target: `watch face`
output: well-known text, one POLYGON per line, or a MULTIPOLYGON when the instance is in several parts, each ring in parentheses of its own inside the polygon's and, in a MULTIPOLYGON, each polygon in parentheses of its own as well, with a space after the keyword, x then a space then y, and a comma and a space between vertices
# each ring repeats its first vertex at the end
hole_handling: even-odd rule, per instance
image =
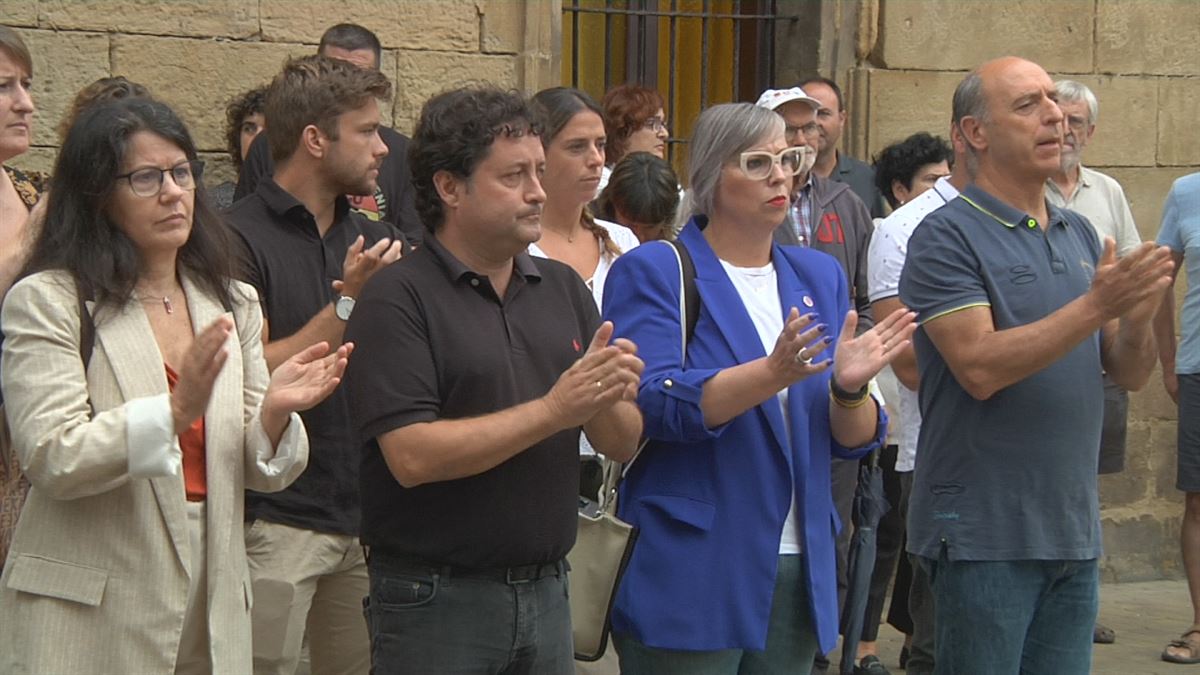
POLYGON ((335 313, 338 318, 346 322, 350 317, 355 305, 355 299, 347 296, 341 296, 335 304, 335 313))

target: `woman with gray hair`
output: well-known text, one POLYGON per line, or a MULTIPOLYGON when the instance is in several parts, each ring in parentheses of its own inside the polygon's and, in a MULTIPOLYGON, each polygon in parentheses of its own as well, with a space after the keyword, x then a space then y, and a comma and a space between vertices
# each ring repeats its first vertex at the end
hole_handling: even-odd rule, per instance
POLYGON ((746 104, 724 104, 705 110, 696 125, 690 148, 691 217, 677 242, 645 244, 618 259, 608 277, 603 311, 621 336, 634 340, 645 363, 638 398, 649 442, 628 469, 620 491, 620 516, 641 530, 614 605, 611 623, 623 673, 807 673, 817 650, 832 651, 838 634, 834 549, 835 514, 830 493, 831 457, 857 458, 880 446, 887 425, 885 416, 866 383, 910 341, 914 316, 901 309, 858 337, 844 274, 832 257, 809 249, 776 245, 771 234, 787 212, 792 179, 802 166, 801 151, 785 142, 783 121, 771 111, 746 104), (681 311, 681 298, 693 284, 699 312, 681 311), (695 277, 684 271, 690 258, 695 277))

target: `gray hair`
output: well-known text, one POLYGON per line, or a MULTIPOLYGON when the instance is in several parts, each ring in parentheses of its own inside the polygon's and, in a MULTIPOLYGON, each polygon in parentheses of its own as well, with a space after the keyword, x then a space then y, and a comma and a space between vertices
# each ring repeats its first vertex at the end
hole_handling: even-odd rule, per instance
POLYGON ((961 124, 964 118, 971 117, 982 123, 986 123, 989 118, 986 97, 983 88, 983 80, 978 71, 972 71, 958 84, 953 95, 952 104, 952 124, 959 130, 966 153, 966 168, 969 176, 974 176, 978 165, 978 157, 975 149, 967 139, 961 124))
POLYGON ((748 103, 731 103, 715 105, 703 111, 696 122, 690 143, 687 172, 689 180, 688 209, 685 214, 711 214, 721 172, 726 163, 739 157, 741 153, 770 136, 783 136, 785 125, 783 119, 773 111, 748 103))
POLYGON ((1055 88, 1062 102, 1071 102, 1084 101, 1087 105, 1089 116, 1088 124, 1095 124, 1098 119, 1098 100, 1090 88, 1079 82, 1071 80, 1061 80, 1055 83, 1055 88))

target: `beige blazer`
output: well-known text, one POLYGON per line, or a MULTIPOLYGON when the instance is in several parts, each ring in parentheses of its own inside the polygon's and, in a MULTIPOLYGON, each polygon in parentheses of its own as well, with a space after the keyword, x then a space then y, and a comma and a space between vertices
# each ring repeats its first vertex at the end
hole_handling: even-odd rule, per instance
MULTIPOLYGON (((86 378, 80 356, 80 325, 75 284, 62 272, 43 272, 21 280, 7 294, 0 317, 5 336, 0 372, 6 409, 16 451, 32 484, 0 583, 0 673, 172 674, 182 632, 190 574, 189 537, 182 472, 170 477, 138 478, 129 476, 126 421, 128 402, 168 392, 164 365, 142 304, 134 300, 118 310, 103 309, 95 317, 95 343, 86 378)), ((261 343, 262 314, 253 288, 235 282, 233 312, 237 327, 226 364, 216 381, 205 420, 207 460, 207 592, 213 673, 246 674, 252 671, 250 608, 252 601, 243 536, 243 490, 276 491, 288 486, 304 469, 308 457, 307 437, 300 428, 294 461, 268 468, 256 459, 275 456, 257 417, 268 379, 261 343)), ((225 310, 187 278, 183 279, 194 329, 198 333, 225 310)), ((293 414, 290 425, 302 424, 293 414)))

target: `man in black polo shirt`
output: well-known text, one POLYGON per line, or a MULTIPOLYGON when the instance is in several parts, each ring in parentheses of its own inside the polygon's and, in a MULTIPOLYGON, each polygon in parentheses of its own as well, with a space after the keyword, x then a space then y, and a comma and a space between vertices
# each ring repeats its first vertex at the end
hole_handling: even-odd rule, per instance
MULTIPOLYGON (((270 138, 276 173, 260 182, 255 193, 235 204, 228 216, 246 248, 248 280, 258 289, 264 310, 265 357, 271 370, 306 345, 323 340, 337 346, 363 283, 377 270, 398 258, 402 244, 390 224, 370 220, 352 211, 345 194, 370 194, 375 188, 379 165, 387 150, 379 137, 379 99, 390 97, 390 84, 382 74, 327 57, 311 56, 289 62, 267 90, 266 110, 276 131, 270 138)), ((288 490, 268 495, 248 491, 246 545, 255 597, 253 616, 255 673, 294 674, 307 625, 313 673, 368 673, 369 651, 360 603, 367 590, 366 564, 358 541, 358 452, 344 389, 338 388, 321 404, 302 414, 312 449, 308 470, 288 490)))
POLYGON ((426 102, 414 136, 412 157, 418 208, 430 230, 423 247, 371 280, 346 331, 357 346, 347 384, 354 422, 364 442, 362 471, 363 543, 370 547, 372 659, 375 672, 432 674, 454 672, 573 674, 573 653, 564 558, 575 541, 580 426, 599 451, 618 460, 632 456, 642 422, 634 401, 642 364, 629 340, 610 341, 612 324, 600 324, 590 292, 571 268, 552 260, 530 258, 525 249, 541 236, 543 152, 526 102, 516 94, 480 88, 448 91, 426 102))
MULTIPOLYGON (((389 150, 380 167, 376 186, 369 194, 347 194, 352 209, 372 220, 383 220, 396 226, 411 244, 420 244, 423 229, 416 211, 408 161, 409 138, 386 126, 380 126, 377 133, 389 150)), ((342 23, 331 27, 322 35, 317 54, 347 61, 361 68, 379 71, 382 52, 381 43, 373 32, 358 24, 342 23)), ((268 141, 270 126, 267 130, 253 141, 241 169, 234 196, 235 201, 253 193, 262 178, 272 175, 274 167, 268 141)))

